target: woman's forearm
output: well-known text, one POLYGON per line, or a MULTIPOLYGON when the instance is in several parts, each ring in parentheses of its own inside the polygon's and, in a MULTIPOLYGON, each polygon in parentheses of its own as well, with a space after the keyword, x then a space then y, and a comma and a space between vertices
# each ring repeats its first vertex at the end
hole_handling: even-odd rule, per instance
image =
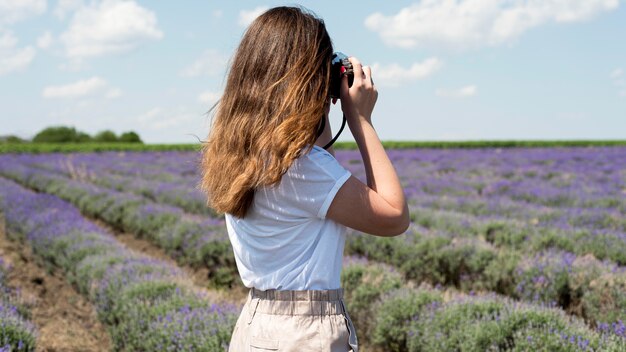
POLYGON ((376 132, 369 119, 361 119, 361 123, 350 125, 350 128, 361 153, 365 169, 368 186, 372 189, 388 202, 393 207, 403 213, 408 215, 408 208, 403 190, 398 175, 385 150, 376 132))

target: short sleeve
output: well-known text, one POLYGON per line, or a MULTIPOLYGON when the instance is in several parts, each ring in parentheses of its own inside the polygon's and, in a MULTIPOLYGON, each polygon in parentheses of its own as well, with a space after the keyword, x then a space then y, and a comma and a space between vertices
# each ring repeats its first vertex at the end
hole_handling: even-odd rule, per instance
POLYGON ((282 195, 286 205, 299 215, 324 219, 329 207, 338 191, 351 175, 330 153, 319 147, 314 147, 309 153, 295 160, 281 180, 278 193, 282 195))

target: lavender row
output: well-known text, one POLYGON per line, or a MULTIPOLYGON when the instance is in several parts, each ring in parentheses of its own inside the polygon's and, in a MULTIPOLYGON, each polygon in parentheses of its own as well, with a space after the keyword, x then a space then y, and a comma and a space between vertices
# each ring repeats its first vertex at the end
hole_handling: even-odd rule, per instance
POLYGON ((58 169, 62 169, 78 177, 96 176, 105 174, 110 175, 137 177, 157 181, 172 183, 194 184, 198 179, 199 154, 190 152, 105 152, 101 153, 85 153, 63 154, 54 153, 42 155, 21 155, 21 158, 35 162, 44 162, 58 169))
POLYGON ((553 249, 544 250, 528 254, 510 248, 496 248, 490 243, 474 237, 458 237, 454 234, 419 232, 395 238, 374 238, 370 236, 355 234, 347 237, 346 250, 348 254, 364 256, 371 260, 386 263, 396 268, 406 280, 458 288, 466 292, 474 290, 491 291, 520 300, 552 306, 557 306, 594 324, 603 321, 614 322, 618 320, 626 321, 626 268, 607 261, 602 262, 591 256, 577 256, 570 252, 553 249))
MULTIPOLYGON (((35 351, 38 333, 34 325, 29 319, 30 314, 28 305, 21 301, 19 291, 8 287, 6 280, 8 274, 13 268, 0 256, 0 352, 10 352, 14 351, 25 352, 30 352, 35 351)), ((3 226, 4 218, 0 209, 0 226, 3 226)), ((0 203, 2 198, 0 193, 0 203)))
MULTIPOLYGON (((429 207, 411 207, 411 213, 414 229, 421 232, 447 233, 459 237, 474 237, 490 243, 499 248, 508 248, 520 250, 529 253, 553 248, 572 252, 578 255, 586 255, 590 254, 601 260, 609 260, 621 265, 626 265, 626 232, 591 229, 582 227, 560 226, 539 224, 536 218, 525 221, 509 218, 487 215, 477 217, 461 212, 437 209, 429 207)), ((572 221, 585 221, 580 218, 574 217, 572 221)))
POLYGON ((534 350, 567 351, 623 351, 626 346, 626 333, 623 322, 602 323, 592 330, 580 319, 569 316, 561 309, 540 304, 520 302, 492 293, 475 293, 465 294, 426 285, 415 287, 403 283, 402 275, 393 267, 378 263, 371 263, 363 257, 352 256, 344 258, 344 267, 341 278, 348 308, 362 343, 386 351, 523 351, 534 350))
POLYGON ((139 237, 144 238, 162 248, 179 263, 208 269, 208 278, 211 284, 217 287, 232 287, 237 281, 237 268, 223 220, 210 218, 202 220, 186 216, 180 208, 155 203, 137 195, 123 193, 65 177, 46 170, 25 166, 20 163, 4 163, 0 168, 0 174, 42 192, 53 194, 77 206, 84 214, 97 218, 118 229, 132 233, 139 237))
POLYGON ((142 175, 122 175, 96 169, 89 169, 83 168, 84 171, 77 172, 75 166, 69 166, 68 162, 60 163, 53 161, 41 161, 25 163, 27 165, 51 171, 73 179, 79 180, 121 192, 132 193, 147 198, 152 201, 159 203, 171 205, 180 208, 189 213, 216 217, 216 214, 206 205, 206 197, 192 184, 180 182, 173 180, 163 181, 159 180, 149 179, 142 175))
POLYGON ((8 232, 14 240, 25 241, 33 248, 33 252, 46 263, 62 269, 71 283, 96 306, 99 318, 109 327, 115 350, 139 350, 143 351, 162 350, 189 350, 208 351, 225 350, 239 311, 237 306, 212 304, 207 300, 206 293, 196 288, 181 270, 174 266, 130 251, 109 234, 93 223, 82 217, 78 209, 54 196, 34 193, 0 177, 0 193, 3 199, 2 206, 5 212, 8 232))
POLYGON ((624 234, 626 230, 626 220, 622 211, 616 208, 592 208, 586 209, 562 207, 556 208, 519 201, 515 201, 505 197, 452 196, 448 195, 442 196, 424 194, 411 199, 412 207, 425 207, 434 210, 441 210, 457 212, 480 218, 487 217, 519 220, 537 226, 549 228, 555 227, 561 230, 574 230, 578 229, 593 230, 599 230, 624 234))

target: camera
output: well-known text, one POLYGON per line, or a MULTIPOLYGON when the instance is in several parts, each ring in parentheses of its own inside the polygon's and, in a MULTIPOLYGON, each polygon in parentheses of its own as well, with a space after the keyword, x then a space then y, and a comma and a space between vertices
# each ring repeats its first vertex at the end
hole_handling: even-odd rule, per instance
POLYGON ((335 98, 340 98, 340 92, 342 74, 348 76, 348 83, 351 87, 354 79, 354 73, 352 65, 348 59, 346 55, 340 52, 334 52, 331 61, 330 97, 335 98))

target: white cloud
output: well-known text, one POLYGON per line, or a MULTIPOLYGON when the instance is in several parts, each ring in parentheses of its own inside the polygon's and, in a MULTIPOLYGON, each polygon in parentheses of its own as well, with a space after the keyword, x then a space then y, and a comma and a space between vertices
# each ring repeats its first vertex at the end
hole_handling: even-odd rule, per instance
POLYGON ((6 31, 4 32, 0 31, 0 76, 8 73, 22 70, 29 66, 36 54, 36 50, 32 46, 28 46, 20 48, 17 47, 18 40, 11 31, 6 31))
POLYGON ((42 35, 38 37, 37 42, 37 46, 41 49, 46 49, 50 47, 54 41, 52 34, 48 31, 47 31, 42 34, 42 35))
POLYGON ((136 121, 144 128, 152 130, 161 130, 185 126, 190 122, 196 120, 200 120, 201 116, 200 114, 191 112, 182 106, 175 109, 164 109, 160 107, 155 107, 138 116, 136 121))
POLYGON ((156 15, 151 11, 138 5, 133 1, 105 0, 79 9, 74 14, 67 31, 61 34, 60 39, 65 46, 66 55, 70 58, 78 60, 85 58, 130 51, 146 40, 157 40, 163 38, 163 33, 158 29, 156 15))
POLYGON ((621 67, 613 70, 609 75, 613 82, 614 86, 619 87, 618 90, 618 96, 621 97, 626 97, 626 80, 624 76, 624 71, 621 67))
POLYGON ((210 91, 205 91, 201 93, 200 93, 198 97, 198 101, 201 103, 206 104, 211 104, 211 105, 215 103, 220 99, 221 95, 221 93, 210 91))
POLYGON ((133 128, 138 131, 144 141, 152 143, 193 143, 197 142, 197 135, 205 135, 208 129, 205 125, 207 118, 205 114, 205 108, 200 108, 196 105, 193 109, 183 105, 178 106, 158 106, 151 108, 140 114, 130 118, 125 118, 125 123, 132 124, 133 128))
POLYGON ((137 117, 137 121, 143 123, 148 122, 157 118, 161 113, 162 115, 162 110, 160 107, 156 107, 151 109, 137 117))
POLYGON ((39 15, 45 12, 47 5, 46 0, 0 0, 0 26, 15 23, 33 16, 39 15))
POLYGON ((180 71, 180 76, 187 77, 196 77, 206 75, 216 75, 224 72, 227 61, 226 55, 215 50, 209 49, 210 50, 205 50, 199 58, 187 67, 180 71))
POLYGON ((443 64, 438 58, 433 57, 425 60, 419 63, 413 63, 410 67, 405 68, 395 63, 385 66, 375 62, 372 66, 372 77, 376 85, 397 86, 406 82, 425 78, 431 75, 440 69, 443 64))
POLYGON ((47 5, 46 0, 0 0, 0 76, 10 73, 23 70, 30 65, 36 55, 36 50, 33 46, 17 47, 18 40, 14 35, 12 31, 6 27, 23 20, 39 15, 45 12, 47 5))
POLYGON ((56 86, 49 86, 44 88, 42 95, 45 98, 78 98, 96 95, 101 95, 109 99, 119 97, 122 91, 117 88, 110 87, 107 81, 99 77, 95 76, 88 79, 82 80, 72 83, 56 86))
POLYGON ((83 70, 84 70, 90 66, 85 62, 83 61, 71 60, 64 63, 60 63, 58 66, 59 69, 63 71, 73 72, 77 72, 83 70))
POLYGON ((122 91, 118 88, 112 88, 106 93, 105 97, 108 99, 114 99, 119 97, 122 95, 122 91))
POLYGON ((77 10, 83 6, 83 0, 59 0, 56 7, 53 12, 55 16, 61 20, 65 19, 66 15, 77 10))
POLYGON ((377 32, 388 45, 406 48, 434 46, 443 46, 458 49, 464 49, 486 45, 496 45, 508 42, 530 29, 551 22, 557 23, 576 22, 587 20, 603 12, 614 10, 619 6, 619 0, 546 0, 539 1, 524 0, 423 0, 400 10, 397 14, 388 16, 378 12, 366 17, 365 26, 371 30, 377 32))
POLYGON ((474 85, 470 85, 457 89, 450 90, 446 89, 437 89, 436 94, 437 96, 453 98, 465 98, 475 96, 477 93, 477 87, 474 85))
POLYGON ((4 50, 11 49, 15 47, 18 41, 11 31, 3 31, 5 32, 0 32, 1 33, 0 38, 0 50, 4 50))
POLYGON ((242 10, 239 12, 239 16, 238 23, 241 27, 246 27, 250 25, 257 17, 269 9, 267 6, 259 6, 251 10, 242 10))

